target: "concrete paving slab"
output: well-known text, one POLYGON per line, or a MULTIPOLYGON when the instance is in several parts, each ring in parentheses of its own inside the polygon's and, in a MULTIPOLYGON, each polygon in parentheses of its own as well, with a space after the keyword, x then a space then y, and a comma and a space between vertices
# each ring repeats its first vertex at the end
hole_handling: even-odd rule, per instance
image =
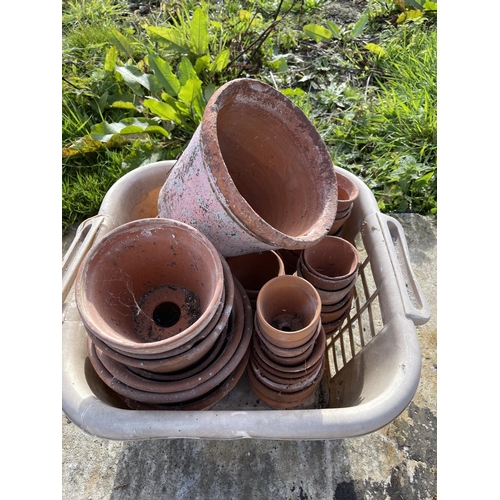
MULTIPOLYGON (((378 431, 362 437, 347 440, 291 441, 245 439, 234 441, 221 441, 181 439, 125 442, 105 440, 87 435, 62 415, 62 496, 65 500, 190 499, 308 499, 360 500, 365 499, 407 499, 434 500, 437 496, 437 411, 436 407, 437 353, 437 223, 435 218, 409 214, 395 215, 404 228, 414 273, 429 303, 432 316, 427 324, 417 328, 422 352, 422 374, 418 389, 412 401, 403 413, 390 424, 378 431)), ((71 234, 63 240, 63 252, 73 238, 71 234)))

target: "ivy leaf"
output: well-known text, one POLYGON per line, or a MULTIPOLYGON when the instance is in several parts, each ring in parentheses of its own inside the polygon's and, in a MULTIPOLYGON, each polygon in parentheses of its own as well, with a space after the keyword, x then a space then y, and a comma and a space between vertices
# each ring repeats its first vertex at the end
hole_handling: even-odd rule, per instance
POLYGON ((108 34, 108 39, 120 52, 124 54, 129 58, 133 58, 133 49, 131 44, 127 38, 116 29, 111 29, 108 34))
POLYGON ((195 56, 202 56, 208 54, 208 45, 209 41, 208 28, 208 17, 205 11, 201 8, 198 8, 194 11, 190 26, 191 49, 195 56))
POLYGON ((149 53, 148 59, 148 63, 159 83, 168 94, 175 97, 179 91, 181 86, 179 81, 168 62, 167 62, 155 53, 149 53))
POLYGON ((304 33, 309 37, 313 39, 317 42, 327 41, 331 39, 332 36, 332 32, 326 28, 320 25, 314 24, 308 24, 303 27, 304 33))

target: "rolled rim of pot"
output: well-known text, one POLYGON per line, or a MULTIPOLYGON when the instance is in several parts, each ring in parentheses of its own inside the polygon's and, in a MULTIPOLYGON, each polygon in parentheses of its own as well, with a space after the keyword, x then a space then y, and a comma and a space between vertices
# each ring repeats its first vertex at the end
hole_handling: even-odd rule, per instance
POLYGON ((163 353, 184 344, 196 336, 209 324, 219 305, 223 294, 224 274, 220 255, 208 238, 191 226, 178 221, 161 218, 137 219, 122 225, 109 232, 89 251, 79 269, 75 284, 75 295, 77 307, 85 327, 111 347, 123 352, 154 354, 163 353), (200 315, 190 326, 174 333, 171 327, 161 327, 150 317, 150 330, 136 332, 136 318, 140 312, 141 298, 157 286, 182 286, 198 296, 200 304, 200 315), (161 335, 160 339, 144 337, 149 332, 161 335))
POLYGON ((200 130, 205 165, 210 165, 215 186, 227 204, 227 208, 253 233, 266 242, 270 242, 278 248, 301 249, 317 242, 328 233, 336 216, 338 197, 337 179, 331 157, 324 142, 316 129, 300 108, 278 90, 257 80, 241 78, 231 81, 223 85, 213 94, 206 107, 200 130))

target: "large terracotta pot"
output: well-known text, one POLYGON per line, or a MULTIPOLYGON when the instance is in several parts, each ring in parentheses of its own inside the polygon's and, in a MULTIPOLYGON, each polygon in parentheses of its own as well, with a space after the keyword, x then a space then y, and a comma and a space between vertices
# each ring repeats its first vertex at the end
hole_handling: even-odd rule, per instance
POLYGON ((220 255, 210 241, 199 231, 182 222, 158 218, 137 220, 120 226, 107 234, 88 253, 79 270, 75 285, 75 295, 79 313, 88 332, 119 352, 139 354, 159 354, 178 347, 194 338, 209 325, 219 307, 224 291, 223 268, 220 255))
POLYGON ((301 249, 315 243, 325 236, 333 224, 337 208, 337 180, 330 155, 320 135, 302 111, 281 93, 270 86, 252 79, 237 79, 223 85, 214 93, 206 107, 202 121, 185 150, 173 168, 159 194, 158 209, 160 217, 172 218, 194 226, 209 237, 219 251, 226 257, 280 248, 301 249))

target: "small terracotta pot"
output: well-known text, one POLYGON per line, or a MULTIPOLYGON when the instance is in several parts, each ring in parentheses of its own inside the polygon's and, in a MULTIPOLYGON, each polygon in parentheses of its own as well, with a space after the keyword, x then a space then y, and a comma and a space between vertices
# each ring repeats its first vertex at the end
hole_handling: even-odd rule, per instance
POLYGON ((327 335, 331 335, 337 331, 348 317, 350 312, 350 307, 341 317, 334 321, 327 323, 323 323, 323 327, 326 334, 327 335))
POLYGON ((296 270, 298 261, 300 254, 294 251, 285 249, 281 249, 276 251, 280 256, 284 264, 285 270, 285 274, 292 275, 296 270))
MULTIPOLYGON (((323 307, 337 304, 341 301, 345 299, 354 287, 356 283, 356 280, 353 280, 348 286, 342 289, 330 291, 321 289, 315 286, 315 288, 320 298, 322 306, 323 307)), ((303 277, 299 270, 295 273, 299 277, 303 277)))
POLYGON ((265 368, 258 364, 252 356, 250 356, 250 367, 253 371, 255 376, 266 386, 271 389, 283 393, 295 393, 309 387, 313 383, 323 366, 324 362, 324 357, 314 367, 311 372, 305 370, 299 374, 301 375, 293 379, 283 378, 265 370, 265 368))
POLYGON ((343 299, 338 302, 334 304, 329 305, 323 304, 321 309, 321 313, 324 314, 335 312, 341 309, 345 306, 347 302, 352 303, 353 298, 354 296, 355 288, 353 287, 346 295, 343 299))
MULTIPOLYGON (((301 256, 304 266, 319 278, 325 281, 329 281, 336 282, 341 289, 349 284, 353 275, 357 274, 361 261, 359 253, 355 247, 345 239, 332 236, 327 236, 317 244, 309 248, 303 250, 301 256)), ((319 287, 325 289, 324 285, 319 287)))
POLYGON ((159 354, 184 344, 198 335, 211 321, 220 303, 223 292, 223 269, 219 253, 206 237, 195 229, 181 222, 160 218, 136 220, 118 227, 107 234, 89 251, 80 268, 75 282, 75 293, 78 309, 87 330, 108 345, 123 352, 151 354, 159 354), (181 303, 171 302, 175 297, 180 297, 181 303), (150 312, 146 317, 143 306, 150 312), (165 291, 163 296, 158 290, 165 291))
POLYGON ((297 264, 297 274, 305 279, 317 288, 329 291, 333 291, 342 289, 349 285, 354 280, 357 278, 357 271, 356 271, 345 277, 337 279, 327 277, 327 278, 311 269, 304 264, 303 256, 302 255, 297 264))
POLYGON ((340 318, 347 312, 351 309, 351 301, 347 301, 343 307, 336 311, 327 313, 326 312, 322 312, 320 318, 321 316, 321 322, 324 324, 328 324, 333 322, 339 319, 340 318))
POLYGON ((256 320, 261 330, 277 345, 284 347, 288 344, 302 341, 305 342, 314 332, 318 325, 321 308, 321 300, 315 288, 307 281, 296 276, 283 275, 272 279, 263 286, 258 295, 256 307, 256 320))
POLYGON ((315 391, 321 381, 325 367, 325 363, 323 363, 322 368, 312 384, 300 391, 289 393, 282 392, 271 389, 265 385, 256 377, 251 368, 247 365, 247 374, 251 386, 256 395, 263 401, 272 408, 279 409, 286 409, 296 407, 305 402, 315 391))
POLYGON ((292 366, 296 367, 302 364, 311 354, 316 341, 308 346, 306 350, 300 354, 291 357, 289 356, 282 356, 272 351, 260 340, 254 340, 254 342, 258 342, 258 348, 267 359, 281 366, 292 366))
POLYGON ((272 368, 261 360, 255 353, 255 351, 251 351, 250 361, 254 366, 251 368, 257 369, 267 378, 277 383, 286 384, 296 383, 300 381, 306 380, 309 375, 314 372, 316 368, 320 365, 321 359, 317 363, 306 369, 296 372, 285 372, 272 368))
POLYGON ((316 289, 321 299, 322 307, 338 304, 338 302, 343 301, 349 294, 356 284, 356 280, 353 280, 348 286, 343 289, 332 291, 327 291, 317 288, 316 289))
POLYGON ((338 202, 337 211, 342 211, 346 209, 351 205, 352 205, 359 195, 359 191, 355 183, 337 169, 335 169, 337 179, 338 189, 338 202))
POLYGON ((321 357, 325 355, 326 341, 326 336, 323 327, 321 326, 320 332, 316 340, 313 345, 313 349, 309 355, 299 363, 293 364, 286 364, 281 360, 276 361, 268 356, 263 344, 254 340, 252 347, 258 357, 267 365, 271 368, 286 373, 299 373, 310 368, 312 366, 316 364, 321 357))
POLYGON ((223 257, 221 261, 224 273, 224 288, 223 292, 224 302, 219 305, 217 311, 206 328, 188 342, 178 347, 159 354, 140 354, 123 352, 112 348, 90 333, 88 333, 95 345, 108 356, 129 367, 141 368, 158 373, 167 373, 186 368, 191 364, 196 363, 214 344, 228 323, 233 306, 235 290, 235 284, 228 265, 223 257))
POLYGON ((337 235, 337 233, 339 233, 350 216, 352 210, 352 206, 351 204, 351 208, 342 212, 337 212, 337 215, 328 233, 328 235, 337 235))
POLYGON ((250 300, 256 300, 259 292, 263 285, 273 278, 285 274, 284 264, 279 254, 274 251, 266 251, 264 252, 247 254, 226 258, 227 262, 233 275, 243 286, 250 300))
POLYGON ((254 329, 257 334, 262 340, 268 348, 276 352, 280 349, 287 352, 298 352, 306 348, 314 339, 320 326, 320 319, 319 317, 315 330, 311 329, 309 334, 305 337, 294 340, 287 338, 284 340, 280 340, 279 338, 270 336, 265 329, 262 329, 257 318, 254 322, 254 329))
POLYGON ((221 86, 212 96, 207 105, 201 122, 183 153, 171 171, 158 196, 158 212, 160 216, 186 222, 208 236, 224 257, 282 248, 302 249, 324 237, 333 223, 337 209, 337 181, 330 154, 322 138, 307 117, 292 101, 269 85, 247 78, 233 80, 221 86))

